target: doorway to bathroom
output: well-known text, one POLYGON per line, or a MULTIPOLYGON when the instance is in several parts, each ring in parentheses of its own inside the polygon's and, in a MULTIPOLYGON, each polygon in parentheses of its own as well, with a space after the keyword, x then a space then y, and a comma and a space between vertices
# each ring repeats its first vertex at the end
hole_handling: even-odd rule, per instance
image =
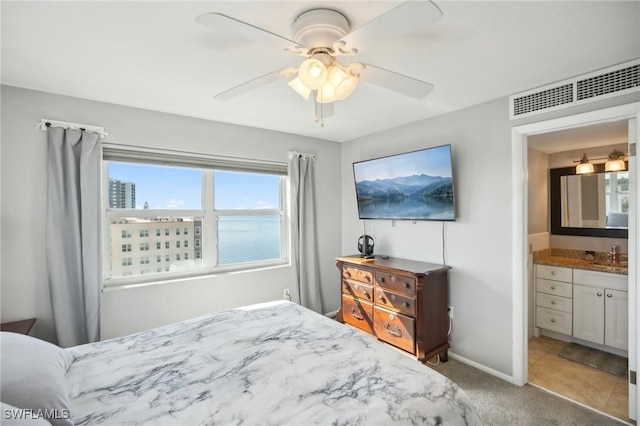
MULTIPOLYGON (((553 356, 560 352, 568 342, 545 335, 529 344, 529 338, 533 333, 533 303, 535 299, 532 286, 528 283, 533 283, 531 254, 536 247, 551 247, 547 217, 548 205, 544 209, 543 220, 546 232, 534 233, 530 240, 530 222, 541 220, 540 214, 529 216, 531 207, 539 207, 537 197, 547 198, 531 190, 530 179, 536 179, 535 170, 531 173, 529 165, 530 156, 535 157, 541 148, 549 150, 561 149, 571 156, 577 155, 573 150, 595 149, 596 140, 591 148, 584 139, 580 142, 576 138, 575 145, 561 147, 551 140, 559 134, 580 133, 594 134, 599 128, 624 125, 627 131, 628 140, 626 144, 629 162, 629 237, 626 251, 629 255, 628 278, 628 312, 629 370, 633 372, 628 378, 611 378, 611 390, 606 398, 614 404, 621 396, 627 398, 628 416, 624 415, 625 406, 621 409, 619 404, 609 414, 625 419, 636 419, 637 396, 635 382, 637 347, 636 331, 638 327, 637 308, 638 304, 637 257, 638 250, 637 227, 637 205, 638 195, 636 158, 631 152, 638 138, 638 122, 640 118, 640 102, 587 113, 515 127, 512 134, 514 200, 514 246, 517 252, 514 256, 514 306, 522 306, 523 310, 514 309, 514 379, 521 384, 538 380, 544 375, 539 370, 558 372, 551 380, 553 384, 564 383, 570 391, 562 391, 561 387, 540 386, 571 399, 578 400, 579 386, 585 387, 585 393, 602 386, 579 384, 575 377, 590 377, 590 371, 566 371, 564 377, 553 356), (550 147, 555 143, 557 148, 543 148, 545 138, 550 147)), ((574 247, 587 251, 605 249, 611 241, 601 240, 600 246, 592 246, 595 240, 588 241, 589 247, 574 247)), ((556 154, 549 162, 545 170, 552 168, 553 161, 559 161, 556 154)), ((606 403, 592 408, 605 412, 606 403)), ((590 399, 606 397, 590 395, 590 399)), ((541 223, 531 223, 534 228, 541 223)), ((549 156, 553 153, 542 153, 549 156)))

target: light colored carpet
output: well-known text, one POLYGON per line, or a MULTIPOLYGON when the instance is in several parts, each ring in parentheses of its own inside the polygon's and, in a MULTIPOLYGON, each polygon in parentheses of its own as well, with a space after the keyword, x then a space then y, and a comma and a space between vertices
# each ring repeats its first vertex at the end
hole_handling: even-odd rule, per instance
POLYGON ((625 424, 606 416, 602 415, 531 385, 521 387, 513 385, 503 380, 456 360, 450 358, 448 362, 430 367, 456 382, 467 394, 478 411, 484 423, 491 426, 512 425, 522 426, 572 425, 581 426, 616 425, 625 424))

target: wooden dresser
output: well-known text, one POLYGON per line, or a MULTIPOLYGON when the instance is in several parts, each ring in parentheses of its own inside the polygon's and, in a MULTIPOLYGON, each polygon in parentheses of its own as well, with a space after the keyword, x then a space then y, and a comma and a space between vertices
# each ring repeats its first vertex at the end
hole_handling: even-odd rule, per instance
POLYGON ((447 304, 447 271, 452 268, 446 266, 393 258, 384 258, 366 259, 356 255, 335 258, 341 274, 341 307, 337 314, 338 320, 356 327, 375 336, 379 339, 414 355, 419 360, 423 362, 439 354, 441 361, 448 361, 448 338, 449 322, 447 304))

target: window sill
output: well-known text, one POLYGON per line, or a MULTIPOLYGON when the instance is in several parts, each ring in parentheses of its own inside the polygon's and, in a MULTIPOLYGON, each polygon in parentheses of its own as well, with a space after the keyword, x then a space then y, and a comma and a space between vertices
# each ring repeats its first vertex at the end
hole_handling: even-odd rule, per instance
POLYGON ((119 290, 161 285, 170 284, 183 283, 189 281, 193 281, 230 275, 249 273, 285 268, 291 266, 291 262, 283 261, 278 263, 260 264, 255 264, 250 267, 246 266, 239 270, 237 266, 220 267, 207 269, 203 269, 189 273, 175 273, 170 276, 166 275, 164 277, 156 276, 152 278, 150 273, 147 279, 142 280, 140 276, 133 278, 120 278, 103 280, 102 292, 107 292, 119 290))

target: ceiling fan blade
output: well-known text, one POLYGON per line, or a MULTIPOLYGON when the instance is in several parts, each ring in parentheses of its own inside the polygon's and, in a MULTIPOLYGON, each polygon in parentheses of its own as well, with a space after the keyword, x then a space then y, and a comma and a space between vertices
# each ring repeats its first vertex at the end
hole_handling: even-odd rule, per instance
POLYGON ((433 90, 434 86, 430 83, 391 71, 367 64, 365 64, 365 68, 361 71, 360 80, 406 95, 413 98, 420 99, 425 97, 433 90))
POLYGON ((378 44, 424 28, 436 22, 441 19, 442 13, 438 7, 430 1, 419 0, 421 1, 406 1, 395 8, 383 14, 348 34, 339 41, 346 42, 346 49, 355 48, 359 52, 363 52, 367 46, 375 46, 378 44))
POLYGON ((293 75, 298 71, 294 68, 288 67, 283 69, 271 72, 258 77, 222 92, 214 96, 215 99, 224 101, 237 97, 255 89, 286 77, 293 75))
POLYGON ((253 25, 217 12, 202 14, 196 18, 196 22, 200 24, 212 27, 226 34, 232 34, 273 45, 283 49, 287 49, 293 47, 299 47, 300 44, 279 35, 253 25))

